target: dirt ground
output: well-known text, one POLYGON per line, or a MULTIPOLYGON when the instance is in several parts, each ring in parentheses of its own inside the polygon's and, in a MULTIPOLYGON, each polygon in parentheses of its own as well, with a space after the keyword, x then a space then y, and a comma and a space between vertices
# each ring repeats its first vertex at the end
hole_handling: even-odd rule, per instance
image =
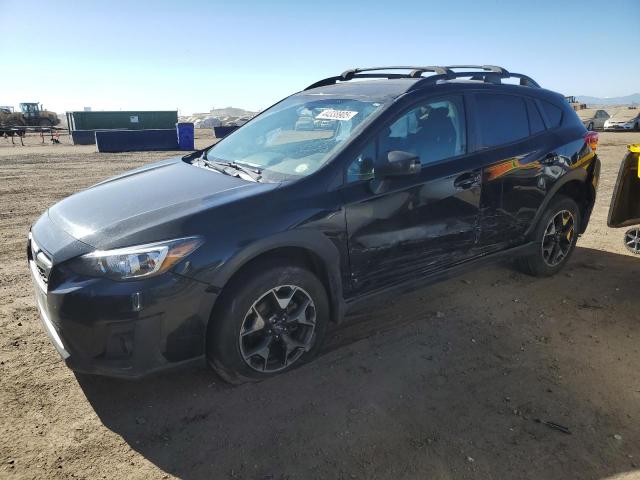
MULTIPOLYGON (((599 196, 591 223, 566 269, 553 279, 534 279, 512 271, 507 264, 491 267, 417 291, 351 316, 346 323, 332 330, 322 355, 312 363, 286 375, 257 384, 231 387, 220 383, 207 369, 198 366, 133 383, 75 375, 64 366, 41 326, 34 303, 24 250, 29 225, 50 205, 73 192, 127 169, 170 155, 166 153, 95 154, 93 146, 37 145, 39 138, 28 138, 25 148, 0 139, 0 478, 92 478, 323 479, 451 479, 468 478, 569 479, 640 478, 640 298, 638 294, 640 259, 625 252, 622 242, 623 230, 607 229, 606 216, 617 171, 627 143, 640 143, 640 133, 601 133, 599 151, 603 166, 599 196), (568 428, 566 434, 544 421, 568 428)), ((199 138, 198 143, 205 146, 211 139, 199 138)))

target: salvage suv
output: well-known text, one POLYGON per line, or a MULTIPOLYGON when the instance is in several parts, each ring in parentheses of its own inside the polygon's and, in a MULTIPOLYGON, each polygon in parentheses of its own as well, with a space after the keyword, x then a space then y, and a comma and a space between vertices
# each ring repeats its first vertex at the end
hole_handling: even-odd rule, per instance
POLYGON ((226 380, 235 383, 260 379, 297 367, 317 354, 330 322, 340 322, 351 307, 415 288, 489 260, 512 258, 520 269, 537 277, 555 274, 566 264, 590 217, 598 185, 597 132, 588 132, 562 95, 542 89, 532 78, 494 66, 356 68, 320 81, 272 106, 211 148, 132 170, 68 197, 47 210, 30 229, 27 253, 42 321, 57 350, 70 368, 83 372, 130 378, 203 358, 226 380))

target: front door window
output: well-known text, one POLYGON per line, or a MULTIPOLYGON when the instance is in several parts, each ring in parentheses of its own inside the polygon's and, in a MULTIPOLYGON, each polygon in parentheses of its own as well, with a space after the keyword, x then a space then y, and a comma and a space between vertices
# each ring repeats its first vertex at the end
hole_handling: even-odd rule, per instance
POLYGON ((412 108, 386 127, 382 129, 374 141, 370 142, 354 159, 347 167, 347 183, 373 179, 375 160, 379 158, 383 158, 391 151, 398 150, 417 154, 423 166, 449 158, 461 155, 466 152, 466 138, 462 100, 459 96, 450 98, 427 101, 412 108))
POLYGON ((416 154, 423 165, 464 154, 466 144, 462 103, 458 96, 451 99, 443 99, 427 102, 412 109, 400 117, 381 133, 379 144, 380 155, 386 155, 389 151, 400 150, 416 154))

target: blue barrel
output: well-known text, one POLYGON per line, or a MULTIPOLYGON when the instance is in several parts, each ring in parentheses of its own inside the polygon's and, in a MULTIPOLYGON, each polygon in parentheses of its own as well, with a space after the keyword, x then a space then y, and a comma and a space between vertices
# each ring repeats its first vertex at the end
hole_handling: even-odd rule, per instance
POLYGON ((194 123, 180 122, 176 124, 178 140, 179 150, 194 150, 194 123))

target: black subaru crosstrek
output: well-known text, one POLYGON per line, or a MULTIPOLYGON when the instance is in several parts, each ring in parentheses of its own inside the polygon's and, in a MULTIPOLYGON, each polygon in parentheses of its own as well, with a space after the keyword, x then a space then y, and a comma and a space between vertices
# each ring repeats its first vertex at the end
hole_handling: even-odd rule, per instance
POLYGON ((447 67, 391 67, 352 70, 320 81, 276 104, 210 148, 129 171, 69 197, 49 208, 32 227, 27 251, 39 309, 46 330, 69 368, 84 372, 132 378, 197 359, 205 359, 226 381, 237 382, 259 379, 294 368, 317 354, 330 322, 340 322, 352 305, 414 288, 488 260, 509 257, 526 273, 544 277, 558 272, 568 260, 589 219, 598 184, 597 133, 587 131, 563 96, 541 88, 532 78, 493 66, 455 66, 447 67))

